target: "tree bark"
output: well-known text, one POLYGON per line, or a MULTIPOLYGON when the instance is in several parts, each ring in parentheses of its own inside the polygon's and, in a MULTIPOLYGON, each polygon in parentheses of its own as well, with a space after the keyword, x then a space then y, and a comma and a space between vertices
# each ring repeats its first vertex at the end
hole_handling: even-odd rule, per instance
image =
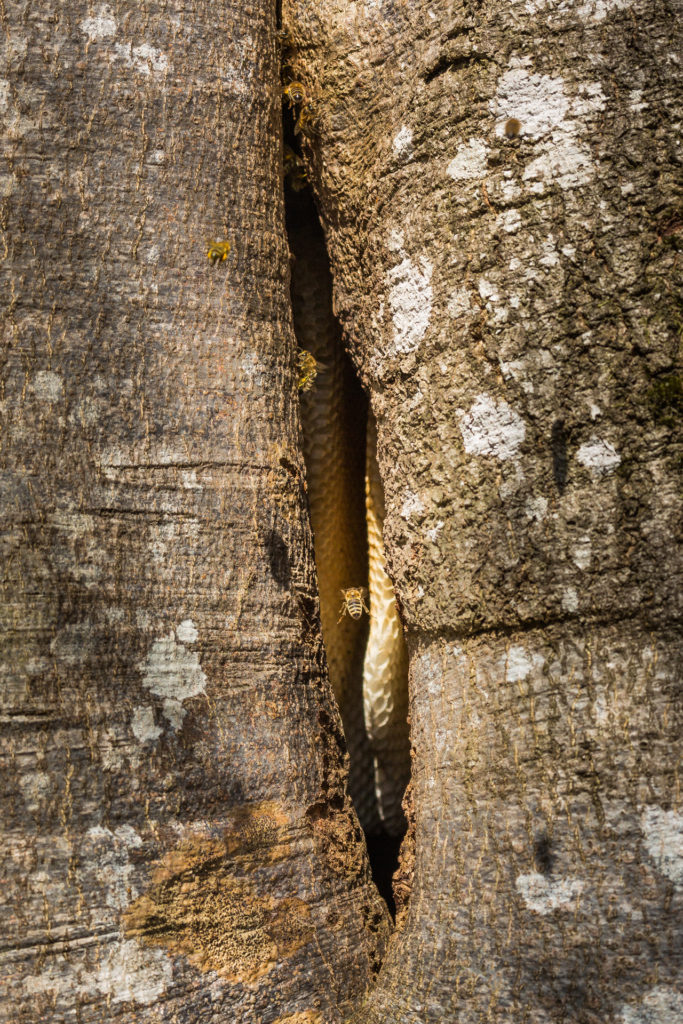
POLYGON ((2 567, 3 936, 1 1021, 277 1021, 304 1024, 340 1019, 376 973, 388 937, 388 915, 370 880, 360 830, 345 792, 345 748, 322 651, 301 450, 282 195, 279 63, 274 4, 71 3, 0 5, 6 69, 0 83, 3 130, 2 567), (207 260, 209 243, 232 243, 227 259, 207 260))
POLYGON ((392 943, 378 982, 354 1020, 364 1024, 497 1021, 646 1022, 673 1024, 683 1012, 680 990, 681 820, 678 776, 681 572, 673 542, 680 527, 680 231, 680 5, 648 2, 369 2, 288 0, 283 11, 290 35, 292 74, 303 84, 308 115, 303 149, 322 215, 333 269, 335 308, 377 419, 380 463, 386 494, 385 544, 409 641, 416 850, 412 898, 405 925, 392 943))

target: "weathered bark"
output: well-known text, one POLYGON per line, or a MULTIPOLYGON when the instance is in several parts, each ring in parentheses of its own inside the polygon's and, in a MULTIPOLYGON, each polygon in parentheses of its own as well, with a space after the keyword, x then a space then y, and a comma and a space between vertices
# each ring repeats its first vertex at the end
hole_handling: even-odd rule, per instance
POLYGON ((3 953, 0 1019, 10 1021, 295 1021, 299 1024, 337 1020, 376 972, 388 932, 387 914, 369 879, 360 832, 344 791, 343 741, 322 652, 303 480, 282 201, 279 60, 273 2, 93 6, 73 2, 0 5, 6 69, 0 82, 3 134, 2 550, 3 953), (230 257, 212 266, 206 258, 208 239, 232 242, 230 257))
POLYGON ((673 542, 680 525, 680 327, 680 5, 650 2, 431 2, 287 0, 293 71, 308 95, 309 133, 303 146, 325 225, 335 281, 335 306, 378 421, 380 460, 387 502, 385 545, 409 637, 416 843, 414 889, 407 921, 391 947, 377 986, 355 1019, 365 1022, 522 1021, 676 1021, 683 1011, 675 983, 682 957, 676 942, 683 878, 677 761, 681 573, 673 542))

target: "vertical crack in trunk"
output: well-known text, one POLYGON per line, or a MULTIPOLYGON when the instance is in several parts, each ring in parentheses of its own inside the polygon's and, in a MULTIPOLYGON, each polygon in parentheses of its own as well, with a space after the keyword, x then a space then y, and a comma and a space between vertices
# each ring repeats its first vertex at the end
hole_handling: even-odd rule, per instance
MULTIPOLYGON (((367 401, 342 342, 340 327, 332 311, 332 279, 323 233, 310 190, 301 188, 300 166, 286 189, 287 232, 292 256, 292 306, 295 335, 300 349, 312 353, 319 370, 311 388, 300 392, 309 501, 319 587, 322 629, 330 679, 341 714, 350 759, 349 790, 366 837, 374 880, 393 913, 392 876, 398 863, 398 850, 407 825, 400 803, 411 772, 407 713, 407 656, 391 582, 385 571, 382 540, 383 496, 376 460, 376 431, 370 418, 366 460, 367 401), (340 615, 343 589, 369 586, 370 619, 340 615)), ((289 160, 291 168, 294 139, 290 134, 289 160)))

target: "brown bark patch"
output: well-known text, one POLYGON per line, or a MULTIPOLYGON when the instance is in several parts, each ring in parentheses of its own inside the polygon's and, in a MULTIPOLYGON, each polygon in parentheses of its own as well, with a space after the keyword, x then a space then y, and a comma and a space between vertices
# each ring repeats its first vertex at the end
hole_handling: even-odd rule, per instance
POLYGON ((413 781, 408 784, 403 800, 403 808, 408 825, 399 853, 399 865, 393 877, 393 890, 396 909, 395 926, 397 931, 402 930, 405 924, 412 892, 415 868, 416 844, 416 829, 413 781))
POLYGON ((308 1011, 299 1012, 283 1017, 278 1018, 273 1024, 322 1024, 322 1015, 317 1011, 306 1010, 308 1011))
POLYGON ((363 850, 363 834, 347 797, 342 810, 337 810, 322 802, 310 806, 306 813, 313 827, 322 858, 333 873, 339 877, 345 877, 354 883, 364 873, 366 866, 363 850))
POLYGON ((258 865, 273 864, 287 858, 289 845, 282 827, 290 823, 281 811, 269 804, 240 809, 233 817, 235 823, 220 836, 200 834, 184 840, 166 855, 154 874, 150 890, 131 905, 124 916, 124 926, 127 937, 186 956, 192 964, 202 970, 213 970, 232 981, 254 982, 311 940, 313 933, 308 905, 296 896, 279 894, 269 878, 260 887, 258 865))

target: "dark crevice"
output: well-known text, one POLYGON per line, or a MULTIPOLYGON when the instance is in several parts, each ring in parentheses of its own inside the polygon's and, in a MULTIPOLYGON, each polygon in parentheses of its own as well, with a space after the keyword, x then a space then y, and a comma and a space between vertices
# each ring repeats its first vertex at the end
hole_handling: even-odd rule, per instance
MULTIPOLYGON (((295 334, 299 348, 311 352, 321 364, 310 391, 300 393, 307 466, 309 504, 313 505, 315 488, 320 488, 320 465, 314 472, 310 462, 311 436, 311 402, 327 400, 334 362, 335 402, 341 402, 340 433, 346 456, 342 470, 331 461, 325 470, 331 493, 338 482, 332 475, 341 472, 347 475, 347 495, 338 514, 347 517, 350 533, 359 534, 362 552, 357 575, 345 582, 347 586, 367 586, 367 545, 365 521, 365 439, 367 400, 351 362, 343 347, 340 327, 332 313, 332 277, 322 229, 312 192, 300 174, 303 162, 295 174, 285 176, 285 211, 292 272, 292 308, 295 334), (334 357, 324 356, 324 344, 333 345, 334 357)), ((348 652, 349 665, 340 712, 344 723, 346 746, 350 757, 349 790, 364 830, 373 879, 393 917, 395 913, 392 877, 398 865, 398 855, 402 836, 389 836, 383 829, 376 808, 368 810, 368 799, 373 800, 374 776, 372 753, 363 723, 362 702, 362 668, 368 626, 367 615, 353 625, 357 630, 358 644, 348 652)), ((283 106, 283 139, 291 166, 292 155, 302 160, 299 138, 295 133, 296 114, 286 102, 283 106)), ((270 552, 279 578, 285 571, 277 538, 271 538, 270 552)), ((330 812, 329 793, 310 813, 321 815, 330 812)), ((327 651, 331 680, 334 666, 339 664, 338 653, 327 651)), ((326 733, 334 728, 330 721, 321 723, 326 733)), ((349 536, 349 545, 357 544, 358 536, 349 536)), ((319 583, 326 567, 318 565, 319 583)), ((334 613, 335 620, 339 613, 340 594, 334 613)))
POLYGON ((558 420, 553 423, 551 431, 551 442, 553 466, 553 475, 557 488, 561 494, 566 487, 568 470, 567 435, 563 420, 558 420))
POLYGON ((366 842, 373 880, 380 894, 385 901, 393 919, 396 915, 396 907, 392 882, 399 863, 399 851, 404 836, 395 837, 383 833, 366 837, 366 842))

